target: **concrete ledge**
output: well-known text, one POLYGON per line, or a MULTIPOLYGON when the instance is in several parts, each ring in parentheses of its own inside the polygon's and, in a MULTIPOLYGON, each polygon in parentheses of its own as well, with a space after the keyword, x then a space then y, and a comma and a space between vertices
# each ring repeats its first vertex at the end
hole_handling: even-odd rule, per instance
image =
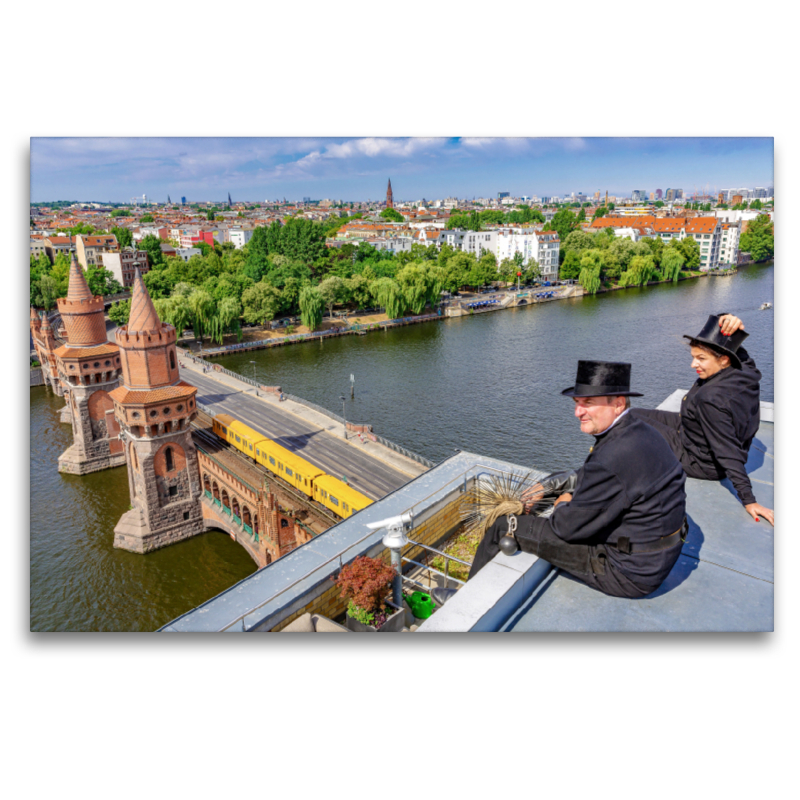
POLYGON ((551 564, 531 554, 519 552, 510 557, 500 553, 439 610, 418 628, 419 633, 469 632, 491 632, 499 630, 502 626, 534 591, 553 569, 551 564))
POLYGON ((74 443, 58 458, 58 471, 67 474, 83 475, 125 465, 127 460, 124 453, 103 455, 92 458, 87 458, 79 453, 74 443))

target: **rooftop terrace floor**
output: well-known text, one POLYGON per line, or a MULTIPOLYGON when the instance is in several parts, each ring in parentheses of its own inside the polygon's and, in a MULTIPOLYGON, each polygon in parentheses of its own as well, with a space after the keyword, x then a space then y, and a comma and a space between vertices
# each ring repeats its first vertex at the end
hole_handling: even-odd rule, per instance
MULTIPOLYGON (((768 521, 755 522, 744 510, 729 481, 715 482, 687 479, 686 488, 690 530, 678 561, 665 582, 657 591, 639 600, 609 597, 592 589, 559 570, 552 572, 500 629, 512 632, 581 631, 671 631, 694 632, 717 631, 772 631, 774 624, 774 530, 768 521)), ((752 446, 746 467, 759 503, 774 509, 774 427, 771 404, 762 404, 762 422, 752 446)), ((660 407, 674 411, 685 391, 678 391, 660 407)))

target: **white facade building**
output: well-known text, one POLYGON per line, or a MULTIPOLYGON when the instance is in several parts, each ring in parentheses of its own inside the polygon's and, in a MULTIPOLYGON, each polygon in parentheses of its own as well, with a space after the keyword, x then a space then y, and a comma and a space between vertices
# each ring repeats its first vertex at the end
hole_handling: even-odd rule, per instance
POLYGON ((719 261, 720 265, 725 266, 731 265, 735 266, 738 262, 739 246, 741 227, 741 223, 723 223, 721 227, 721 239, 719 261))
POLYGON ((202 255, 201 249, 192 247, 186 247, 182 248, 176 248, 176 255, 186 262, 194 255, 202 255))
POLYGON ((249 241, 252 237, 253 233, 253 229, 231 229, 229 232, 229 241, 234 244, 235 249, 242 249, 249 241))

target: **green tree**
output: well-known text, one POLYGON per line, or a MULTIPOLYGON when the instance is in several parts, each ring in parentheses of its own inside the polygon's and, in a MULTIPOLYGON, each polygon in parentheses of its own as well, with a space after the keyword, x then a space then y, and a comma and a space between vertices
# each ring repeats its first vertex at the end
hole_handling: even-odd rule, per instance
POLYGON ((38 286, 40 305, 46 310, 52 309, 55 304, 55 300, 59 297, 57 285, 56 281, 51 275, 47 274, 42 276, 38 282, 38 286))
POLYGON ((754 261, 764 261, 774 257, 774 226, 768 214, 762 214, 749 222, 746 231, 740 236, 740 250, 750 253, 754 261))
POLYGON ((116 238, 120 248, 128 247, 132 246, 132 232, 126 228, 118 227, 113 227, 110 231, 116 238))
POLYGON ((108 296, 122 292, 123 288, 110 271, 102 267, 89 267, 86 271, 86 278, 89 288, 93 295, 108 296))
POLYGON ((655 272, 655 266, 652 256, 648 255, 637 255, 632 258, 628 270, 621 277, 620 283, 624 286, 632 285, 637 286, 643 286, 652 278, 655 272))
POLYGON ((601 206, 596 209, 594 213, 592 218, 593 220, 599 218, 604 217, 608 212, 608 210, 605 206, 601 206))
POLYGON ((559 269, 559 278, 562 280, 573 280, 579 278, 581 270, 581 259, 579 253, 575 251, 569 251, 559 269))
POLYGON ((362 274, 355 274, 349 279, 347 279, 348 287, 348 292, 354 309, 362 309, 368 307, 371 302, 371 296, 369 286, 369 280, 362 274))
POLYGON ((215 218, 215 212, 212 210, 208 210, 206 216, 208 221, 213 221, 215 218))
POLYGON ((683 254, 676 248, 671 248, 667 247, 664 250, 661 260, 661 272, 665 280, 671 280, 677 284, 679 276, 685 262, 683 254))
POLYGON ((386 277, 377 279, 373 282, 370 288, 377 305, 384 308, 389 319, 400 318, 405 310, 406 304, 405 297, 401 288, 397 282, 391 278, 386 277))
POLYGON ((245 322, 252 323, 259 323, 264 327, 279 313, 281 302, 281 292, 273 286, 264 282, 259 282, 246 290, 242 295, 243 315, 245 322))
POLYGON ((580 253, 584 251, 595 247, 595 238, 594 234, 579 230, 575 230, 568 234, 566 238, 562 240, 561 249, 566 253, 573 251, 580 253))
POLYGON ((132 213, 128 210, 122 209, 115 209, 110 212, 110 217, 114 218, 117 217, 130 217, 132 213))
POLYGON ((142 238, 139 244, 139 249, 145 250, 148 255, 148 261, 151 269, 156 267, 164 263, 164 257, 161 248, 161 241, 160 237, 151 234, 142 238))
POLYGON ((311 331, 316 330, 321 323, 324 306, 324 300, 318 288, 314 286, 308 285, 301 289, 298 302, 299 307, 303 324, 311 331))
POLYGON ((329 317, 333 319, 333 309, 336 304, 342 302, 345 289, 345 285, 343 279, 337 276, 329 276, 319 283, 318 289, 328 310, 329 317))
POLYGON ((395 222, 403 222, 404 220, 401 214, 392 208, 387 208, 382 211, 380 216, 384 219, 388 221, 395 222))
POLYGON ((119 326, 127 324, 130 314, 131 300, 126 300, 112 304, 108 311, 108 317, 119 326))
POLYGON ((411 263, 399 270, 396 277, 397 282, 403 292, 407 306, 409 307, 413 314, 421 314, 430 296, 430 276, 427 269, 424 265, 411 263))
POLYGON ((591 266, 581 267, 581 269, 578 280, 588 294, 595 295, 601 286, 600 270, 592 268, 591 266))
POLYGON ((545 230, 553 230, 558 232, 560 241, 564 242, 569 234, 578 226, 577 216, 573 212, 567 209, 562 209, 555 214, 550 222, 545 226, 545 230))
POLYGON ((684 256, 686 269, 692 270, 696 269, 700 264, 700 250, 698 242, 692 237, 687 237, 678 241, 677 245, 684 256))
POLYGON ((195 338, 202 342, 203 337, 215 315, 216 307, 213 299, 207 291, 200 289, 194 289, 188 298, 188 303, 192 313, 192 326, 195 338))
POLYGON ((148 213, 141 217, 139 221, 142 223, 149 223, 154 222, 154 218, 152 214, 148 213))

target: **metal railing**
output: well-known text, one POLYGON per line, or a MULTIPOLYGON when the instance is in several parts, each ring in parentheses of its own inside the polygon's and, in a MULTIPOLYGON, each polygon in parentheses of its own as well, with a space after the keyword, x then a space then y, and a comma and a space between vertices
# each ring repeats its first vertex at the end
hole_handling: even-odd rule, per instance
MULTIPOLYGON (((228 630, 238 623, 241 623, 243 632, 248 630, 244 624, 244 619, 262 608, 301 583, 338 559, 341 566, 341 557, 348 552, 374 535, 378 531, 371 531, 356 541, 347 544, 335 554, 320 564, 314 567, 265 600, 234 619, 229 623, 220 628, 219 633, 228 630)), ((519 473, 500 469, 489 465, 475 464, 461 473, 408 508, 404 513, 413 513, 413 509, 417 508, 450 484, 463 483, 462 492, 466 490, 469 473, 474 472, 470 479, 476 479, 489 472, 519 476, 519 473)), ((546 475, 532 470, 533 480, 537 480, 546 475)), ((457 560, 464 565, 466 562, 452 556, 448 557, 453 560, 457 560)), ((451 581, 459 580, 451 577, 451 581)))
MULTIPOLYGON (((420 547, 437 555, 445 559, 445 569, 444 573, 429 565, 422 564, 406 557, 401 557, 401 561, 412 564, 433 573, 435 573, 443 577, 445 581, 444 588, 447 588, 447 582, 452 581, 461 585, 465 585, 465 581, 449 576, 449 562, 452 560, 468 567, 472 566, 471 562, 467 562, 459 558, 446 553, 430 546, 408 539, 408 545, 420 547)), ((407 576, 402 576, 403 579, 416 585, 426 589, 423 585, 407 576)))
POLYGON ((394 443, 382 436, 373 433, 373 435, 377 441, 388 448, 417 462, 429 469, 434 466, 435 463, 401 446, 394 443))

